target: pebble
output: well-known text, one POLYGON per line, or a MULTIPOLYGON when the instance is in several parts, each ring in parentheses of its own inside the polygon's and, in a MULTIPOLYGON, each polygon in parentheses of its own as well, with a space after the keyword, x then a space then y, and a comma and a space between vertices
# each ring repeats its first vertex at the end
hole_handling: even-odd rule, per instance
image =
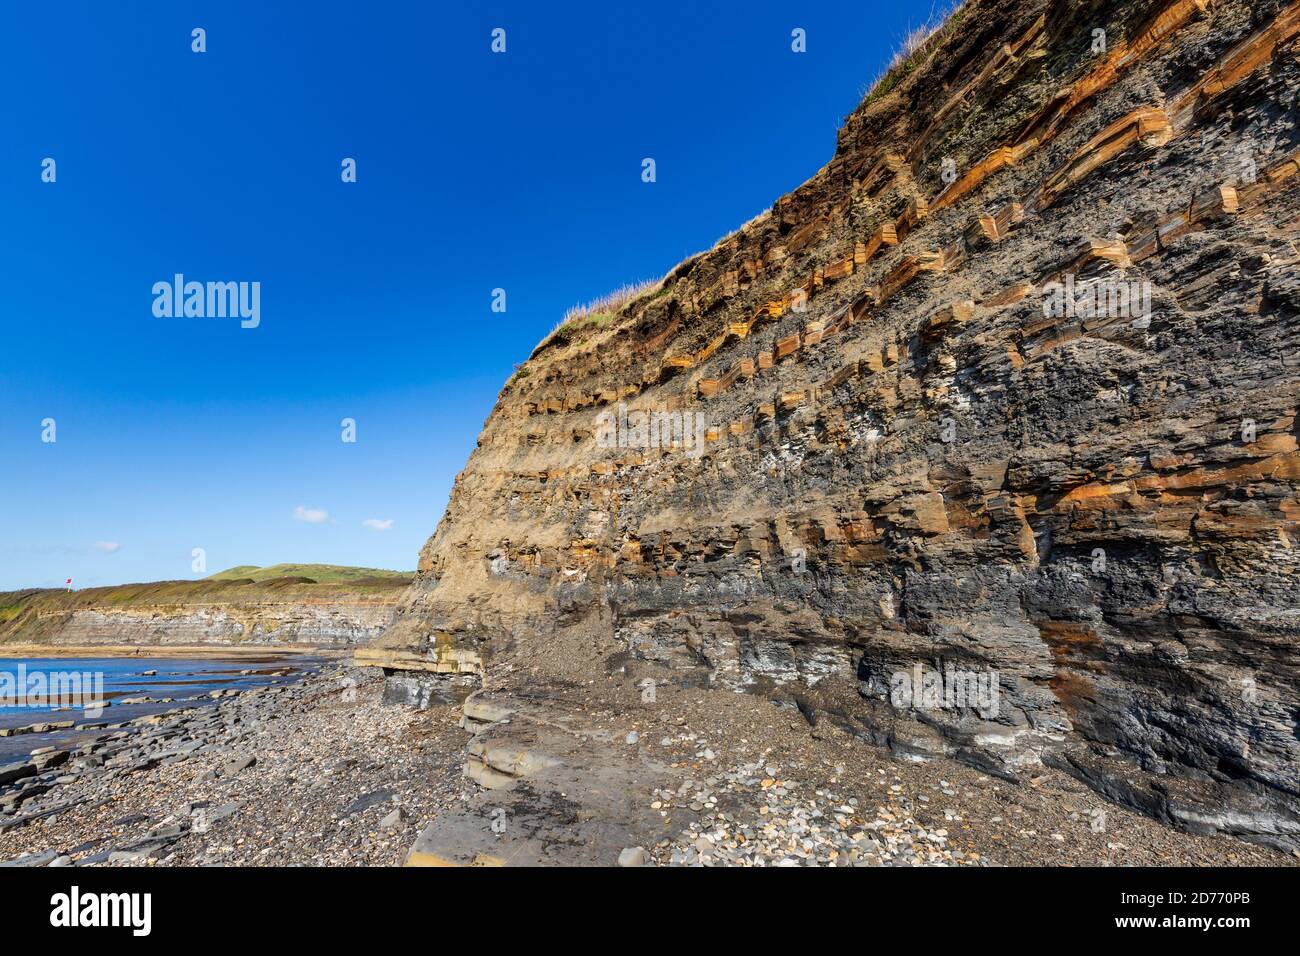
MULTIPOLYGON (((971 865, 981 863, 975 855, 949 852, 947 829, 927 829, 914 819, 899 792, 902 785, 891 786, 893 804, 878 807, 874 814, 862 812, 857 799, 822 788, 811 792, 798 781, 781 776, 780 768, 759 761, 737 765, 702 784, 690 780, 678 793, 655 793, 673 800, 655 799, 650 808, 684 806, 699 814, 676 839, 658 843, 651 852, 656 863, 681 866, 709 865, 768 866, 971 865), (718 812, 718 793, 727 793, 729 805, 741 805, 742 811, 718 812)), ((696 756, 718 757, 707 747, 696 756)))
POLYGON ((619 867, 640 867, 646 865, 650 860, 650 856, 644 848, 639 847, 625 848, 620 852, 617 862, 619 867))

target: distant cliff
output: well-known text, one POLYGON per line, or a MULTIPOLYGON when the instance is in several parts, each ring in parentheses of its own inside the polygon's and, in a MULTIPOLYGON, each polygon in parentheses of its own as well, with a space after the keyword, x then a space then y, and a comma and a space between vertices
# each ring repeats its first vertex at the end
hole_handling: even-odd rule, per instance
POLYGON ((249 567, 250 577, 232 577, 229 572, 207 580, 158 582, 69 591, 44 589, 0 593, 0 654, 6 645, 29 644, 57 646, 118 645, 262 645, 293 644, 343 648, 368 642, 383 631, 410 576, 388 571, 331 576, 352 578, 327 583, 303 576, 268 577, 249 567))

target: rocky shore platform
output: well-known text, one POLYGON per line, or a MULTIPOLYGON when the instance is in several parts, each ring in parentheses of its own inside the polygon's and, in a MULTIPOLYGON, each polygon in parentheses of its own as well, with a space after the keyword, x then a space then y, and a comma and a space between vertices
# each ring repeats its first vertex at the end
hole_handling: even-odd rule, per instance
POLYGON ((1049 768, 1020 785, 947 760, 907 761, 761 698, 665 687, 648 703, 635 687, 538 685, 531 699, 482 689, 462 704, 436 704, 424 710, 383 705, 379 672, 327 661, 299 680, 222 697, 209 706, 153 715, 95 733, 72 747, 40 751, 0 769, 0 861, 19 866, 584 864, 607 865, 1280 865, 1300 863, 1294 855, 1228 838, 1183 833, 1111 804, 1066 774, 1049 768))

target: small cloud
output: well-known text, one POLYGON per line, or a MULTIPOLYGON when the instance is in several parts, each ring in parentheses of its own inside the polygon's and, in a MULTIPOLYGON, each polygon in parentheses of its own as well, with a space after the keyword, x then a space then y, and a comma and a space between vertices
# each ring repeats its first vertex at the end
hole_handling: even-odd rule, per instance
POLYGON ((329 515, 327 511, 320 509, 311 509, 300 505, 295 508, 293 515, 296 520, 315 524, 324 523, 329 520, 329 515))
POLYGON ((394 523, 393 519, 375 519, 373 518, 362 521, 364 526, 376 531, 386 531, 392 528, 394 523))
POLYGON ((102 552, 111 554, 116 552, 121 549, 122 545, 117 542, 100 541, 95 543, 94 547, 98 550, 102 552))

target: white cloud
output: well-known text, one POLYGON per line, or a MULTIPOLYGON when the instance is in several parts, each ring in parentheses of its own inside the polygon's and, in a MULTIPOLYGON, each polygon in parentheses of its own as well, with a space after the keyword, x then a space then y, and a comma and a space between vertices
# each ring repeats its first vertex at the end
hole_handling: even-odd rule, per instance
POLYGON ((394 523, 393 519, 375 519, 373 518, 362 521, 364 526, 376 531, 386 531, 392 528, 394 523))
POLYGON ((324 523, 329 520, 329 515, 327 511, 320 509, 311 509, 300 505, 295 508, 293 515, 296 520, 315 524, 324 523))
POLYGON ((123 546, 117 542, 100 541, 95 543, 94 547, 98 550, 109 554, 117 552, 123 546))

